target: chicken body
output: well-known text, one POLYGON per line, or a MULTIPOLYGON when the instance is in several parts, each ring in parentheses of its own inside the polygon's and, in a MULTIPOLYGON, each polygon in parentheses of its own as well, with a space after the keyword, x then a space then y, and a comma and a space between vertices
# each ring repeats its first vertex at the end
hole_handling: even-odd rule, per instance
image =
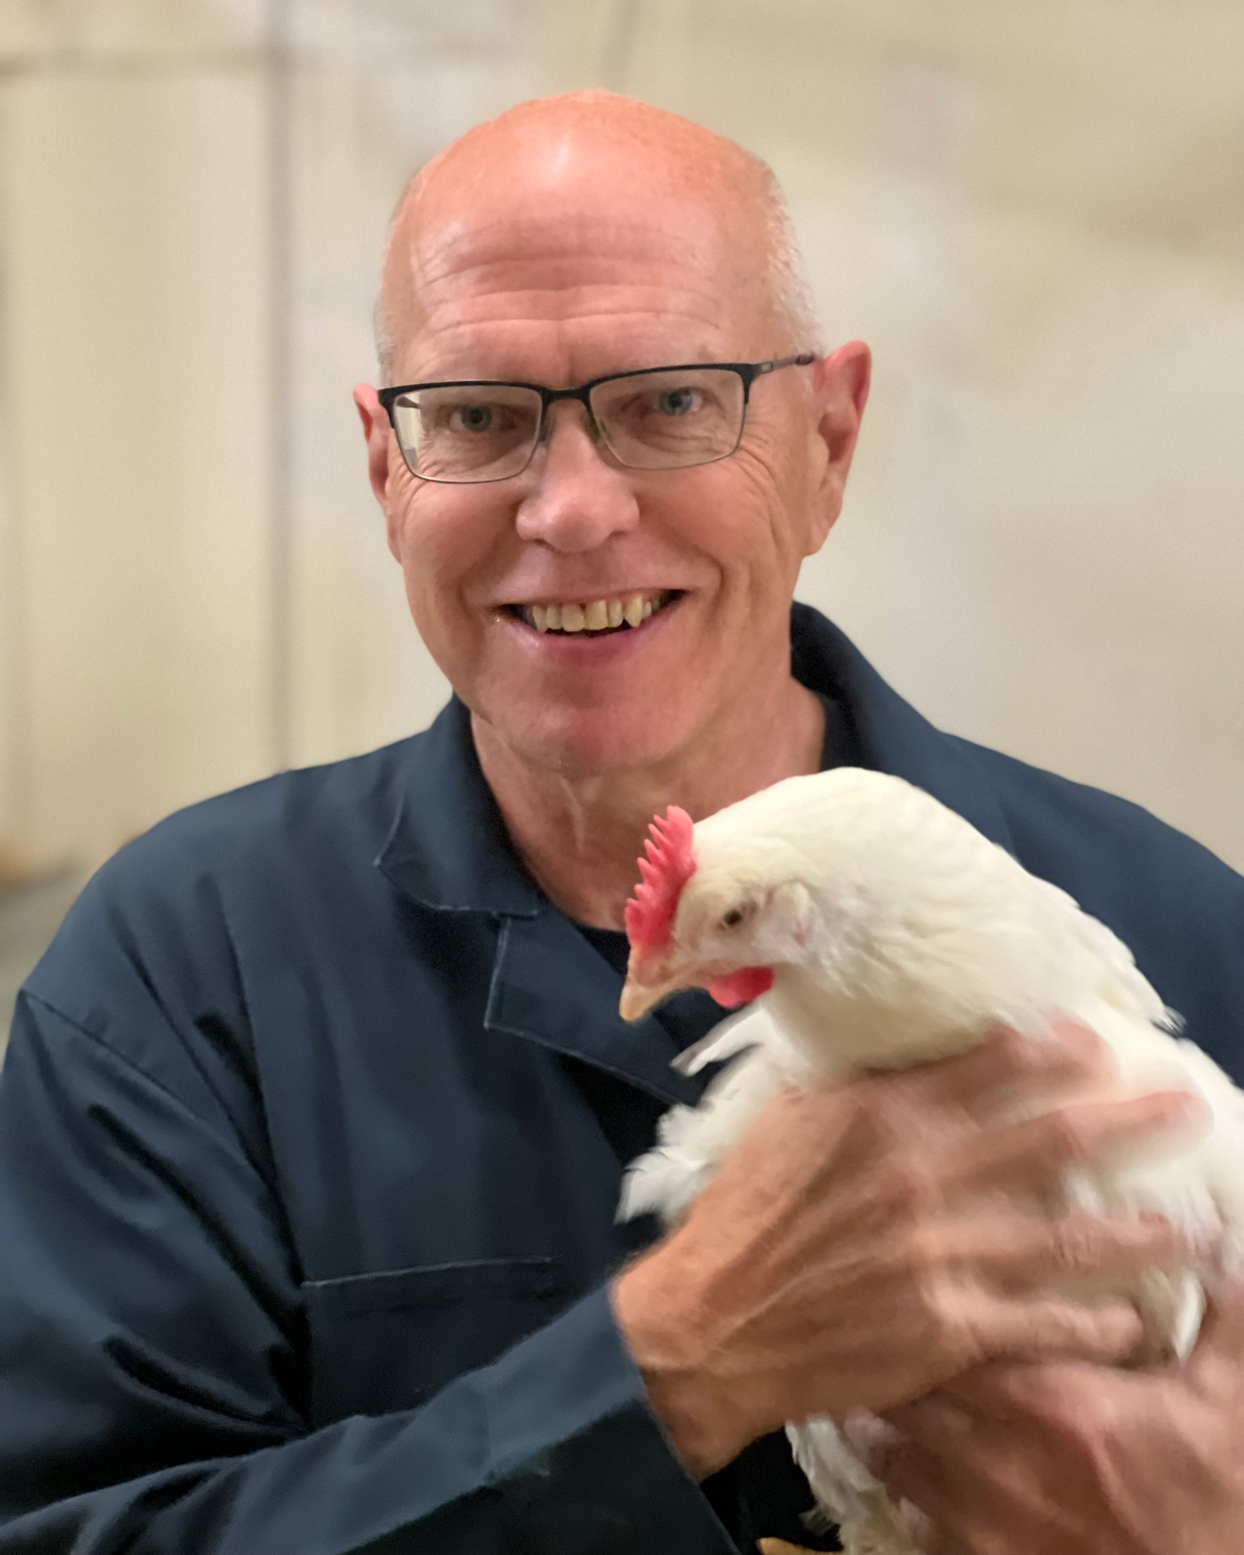
MULTIPOLYGON (((677 1107, 662 1120, 658 1146, 630 1168, 619 1215, 655 1211, 675 1226, 754 1119, 780 1090, 851 1077, 864 1069, 899 1068, 968 1049, 1000 1022, 1040 1038, 1054 1014, 1070 1015, 1097 1031, 1115 1055, 1121 1092, 1187 1087, 1206 1101, 1212 1122, 1176 1147, 1170 1139, 1114 1157, 1102 1170, 1067 1172, 1062 1187, 1064 1203, 1096 1211, 1158 1211, 1199 1236, 1223 1236, 1229 1260, 1244 1266, 1244 1096, 1204 1053, 1172 1035, 1179 1025, 1118 938, 1064 892, 1026 872, 1011 856, 926 793, 891 775, 844 768, 780 783, 691 826, 685 817, 682 866, 663 883, 665 835, 651 855, 631 932, 632 954, 621 1010, 631 1019, 679 987, 702 985, 726 999, 772 984, 741 1017, 728 1020, 679 1062, 689 1070, 733 1056, 697 1108, 677 1107)), ((829 1419, 789 1424, 793 1450, 825 1515, 840 1524, 849 1555, 912 1555, 917 1549, 905 1519, 829 1419)), ((1170 1354, 1187 1352, 1204 1311, 1201 1281, 1190 1269, 1170 1276, 1154 1270, 1130 1290, 1170 1354)))

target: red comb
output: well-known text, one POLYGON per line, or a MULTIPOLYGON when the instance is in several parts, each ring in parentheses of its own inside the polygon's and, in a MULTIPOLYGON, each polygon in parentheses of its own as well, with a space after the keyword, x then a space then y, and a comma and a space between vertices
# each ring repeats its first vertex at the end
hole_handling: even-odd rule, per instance
POLYGON ((625 908, 625 926, 631 946, 635 949, 658 952, 667 948, 670 942, 670 931, 682 887, 694 872, 696 867, 692 848, 693 824, 689 815, 678 806, 670 806, 664 817, 654 817, 645 846, 645 855, 638 859, 641 881, 625 908))

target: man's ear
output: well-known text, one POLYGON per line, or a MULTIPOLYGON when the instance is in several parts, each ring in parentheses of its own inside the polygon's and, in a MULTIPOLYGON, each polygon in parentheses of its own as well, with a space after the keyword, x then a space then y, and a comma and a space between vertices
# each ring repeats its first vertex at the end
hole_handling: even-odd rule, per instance
POLYGON ((386 507, 387 486, 390 468, 390 426, 387 414, 380 402, 377 390, 369 384, 358 384, 353 391, 353 399, 357 409, 367 446, 368 469, 371 488, 382 508, 386 507))
POLYGON ((362 426, 367 448, 368 469, 370 484, 377 501, 385 513, 388 545, 396 560, 401 560, 394 514, 387 499, 387 490, 392 467, 392 452, 394 447, 388 415, 380 403, 377 390, 367 383, 355 386, 353 397, 362 426))
POLYGON ((824 445, 827 457, 821 472, 817 496, 817 522, 813 548, 820 548, 841 511, 845 486, 869 392, 871 377, 871 353, 867 344, 852 340, 813 365, 813 387, 822 406, 816 433, 824 445))

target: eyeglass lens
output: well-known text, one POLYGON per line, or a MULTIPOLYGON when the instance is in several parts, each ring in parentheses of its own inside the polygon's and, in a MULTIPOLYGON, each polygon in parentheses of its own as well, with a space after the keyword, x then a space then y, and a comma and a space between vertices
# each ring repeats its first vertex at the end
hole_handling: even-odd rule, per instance
MULTIPOLYGON (((589 392, 591 411, 605 443, 619 463, 634 468, 669 469, 712 462, 733 453, 741 436, 745 407, 744 384, 739 374, 728 369, 668 369, 604 380, 589 392)), ((524 469, 540 436, 541 398, 537 391, 511 385, 448 385, 411 390, 395 399, 393 409, 399 444, 412 471, 426 479, 454 482, 479 482, 503 479, 524 469)))

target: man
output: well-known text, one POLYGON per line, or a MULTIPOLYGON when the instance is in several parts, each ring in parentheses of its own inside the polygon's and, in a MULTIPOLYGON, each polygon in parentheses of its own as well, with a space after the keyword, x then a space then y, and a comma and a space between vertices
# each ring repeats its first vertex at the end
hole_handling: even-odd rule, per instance
POLYGON ((631 1029, 618 1020, 621 913, 650 814, 673 800, 698 817, 782 777, 844 760, 892 768, 936 793, 1119 930, 1196 1038, 1239 1072, 1244 1030, 1243 884, 1202 850, 1130 807, 938 734, 893 695, 826 620, 789 606, 797 571, 837 518, 869 382, 864 346, 818 355, 774 190, 753 158, 695 126, 618 98, 584 95, 527 105, 465 136, 422 172, 401 205, 386 257, 380 315, 385 392, 357 390, 371 476, 418 628, 458 694, 429 733, 359 760, 277 778, 172 818, 100 872, 22 995, 0 1096, 0 1550, 192 1552, 727 1552, 767 1535, 799 1538, 808 1497, 776 1428, 809 1411, 890 1410, 905 1439, 881 1468, 931 1516, 941 1550, 1222 1552, 1244 1538, 1244 1311, 1224 1293, 1190 1367, 1150 1377, 1105 1370, 1138 1342, 1137 1314, 1113 1304, 1086 1311, 1045 1293, 1059 1277, 1114 1275, 1189 1255, 1169 1226, 1069 1217, 1053 1226, 996 1205, 995 1183, 1042 1191, 1065 1165, 1195 1112, 1179 1095, 1103 1100, 1104 1058, 1091 1034, 1066 1028, 1039 1046, 1002 1033, 966 1058, 775 1103, 679 1231, 642 1252, 612 1220, 620 1177, 668 1103, 696 1097, 669 1060, 716 1019, 705 995, 685 995, 631 1029), (1005 1129, 978 1121, 1000 1087, 1060 1100, 1047 1121, 1005 1129))

